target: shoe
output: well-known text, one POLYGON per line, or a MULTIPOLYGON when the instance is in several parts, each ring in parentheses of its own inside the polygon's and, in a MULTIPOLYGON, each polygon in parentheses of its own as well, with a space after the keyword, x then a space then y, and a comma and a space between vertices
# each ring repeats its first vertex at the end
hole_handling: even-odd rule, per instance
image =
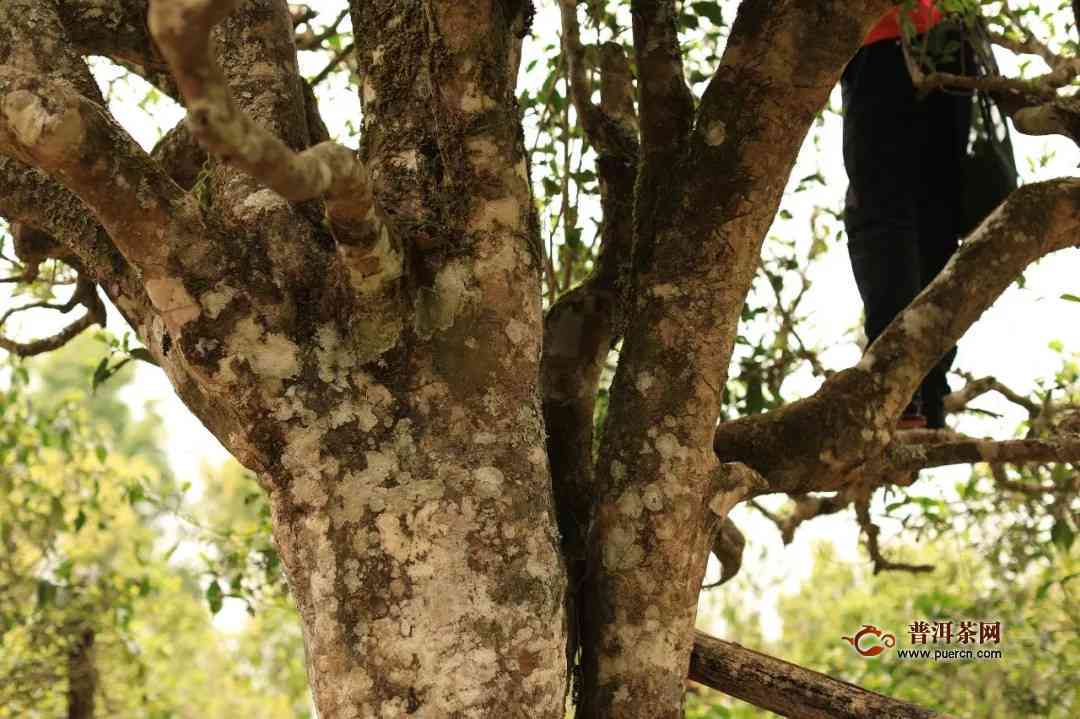
POLYGON ((928 426, 928 419, 923 414, 920 400, 914 399, 905 409, 900 418, 898 424, 898 429, 920 429, 928 426))

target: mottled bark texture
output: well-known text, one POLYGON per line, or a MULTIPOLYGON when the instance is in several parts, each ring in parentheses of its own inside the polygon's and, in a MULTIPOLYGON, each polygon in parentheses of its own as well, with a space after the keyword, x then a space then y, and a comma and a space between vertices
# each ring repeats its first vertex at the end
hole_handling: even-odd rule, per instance
POLYGON ((128 22, 138 4, 14 0, 0 6, 0 150, 4 155, 0 206, 5 216, 41 229, 70 249, 127 317, 190 407, 240 460, 258 473, 272 500, 275 535, 303 621, 312 686, 322 718, 562 716, 565 691, 565 576, 559 556, 538 386, 542 328, 538 262, 528 229, 529 191, 514 89, 524 16, 497 2, 356 2, 352 10, 364 80, 365 138, 361 154, 328 144, 298 74, 289 8, 277 0, 150 2, 139 23, 128 22), (188 107, 190 132, 210 153, 207 180, 197 198, 190 194, 192 146, 179 132, 148 157, 108 115, 79 54, 83 48, 164 72, 188 107), (146 43, 146 11, 155 43, 146 43), (57 201, 43 208, 41 192, 57 201))
POLYGON ((872 21, 884 11, 888 2, 742 2, 719 68, 696 110, 685 83, 674 22, 674 1, 633 1, 642 146, 635 206, 632 300, 620 361, 611 391, 606 430, 600 444, 583 626, 583 716, 676 718, 680 713, 683 684, 693 642, 693 622, 708 551, 730 505, 753 490, 719 464, 712 442, 740 311, 758 260, 761 242, 776 210, 788 175, 807 130, 872 21))
POLYGON ((792 719, 898 719, 951 719, 948 715, 929 710, 862 689, 856 686, 731 643, 712 638, 698 632, 690 667, 690 678, 721 690, 752 704, 792 719))

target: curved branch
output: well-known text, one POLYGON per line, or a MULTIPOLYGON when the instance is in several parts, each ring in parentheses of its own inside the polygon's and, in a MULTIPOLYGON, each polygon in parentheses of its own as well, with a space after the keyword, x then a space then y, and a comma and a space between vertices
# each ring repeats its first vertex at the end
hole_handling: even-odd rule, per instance
POLYGON ((722 585, 736 576, 742 565, 742 560, 746 542, 744 535, 728 516, 722 522, 712 546, 711 551, 721 565, 721 576, 716 583, 702 588, 707 589, 722 585))
POLYGON ((927 573, 933 571, 935 567, 933 565, 904 563, 891 561, 884 557, 881 552, 878 539, 880 529, 873 521, 869 513, 870 494, 868 493, 861 498, 854 502, 858 522, 866 538, 867 550, 873 563, 875 574, 885 571, 904 571, 912 573, 927 573))
POLYGON ((66 81, 40 78, 9 66, 0 66, 0 151, 47 172, 80 197, 95 214, 126 258, 144 273, 161 274, 171 244, 181 244, 189 229, 200 222, 187 195, 99 106, 86 98, 66 81), (83 162, 84 157, 96 158, 95 162, 83 162))
POLYGON ((862 469, 874 462, 894 439, 896 419, 927 372, 1030 263, 1052 252, 1080 244, 1080 180, 1069 178, 1023 186, 989 217, 962 246, 939 276, 891 323, 866 352, 859 365, 831 377, 814 396, 766 414, 725 423, 716 432, 714 446, 721 459, 746 462, 767 477, 774 491, 797 493, 837 489, 864 475, 862 469))
POLYGON ((166 63, 151 39, 146 24, 148 0, 59 0, 59 15, 70 40, 83 55, 102 55, 130 69, 168 93, 172 84, 166 63))
POLYGON ((322 198, 327 200, 327 213, 338 241, 347 245, 376 243, 388 229, 376 208, 369 171, 353 150, 332 142, 325 142, 297 153, 273 133, 244 114, 234 100, 211 48, 211 30, 237 6, 237 0, 152 0, 150 7, 150 29, 175 76, 189 113, 188 122, 194 134, 207 149, 293 202, 322 198))
POLYGON ((569 68, 570 97, 578 114, 580 123, 589 141, 601 155, 611 155, 619 158, 636 160, 638 152, 637 131, 637 116, 634 106, 634 88, 632 75, 622 48, 618 43, 606 43, 599 48, 601 71, 601 101, 599 106, 592 101, 593 88, 586 74, 586 48, 582 45, 577 12, 577 0, 560 0, 563 52, 569 68))
MULTIPOLYGON (((104 327, 106 316, 105 308, 97 294, 94 284, 86 280, 80 280, 70 302, 56 308, 65 314, 78 305, 83 305, 87 310, 85 314, 53 335, 40 339, 27 342, 18 342, 0 335, 0 348, 19 357, 30 357, 53 351, 65 345, 94 324, 104 327)), ((31 305, 8 311, 0 320, 0 326, 15 312, 35 307, 31 305)), ((44 306, 44 302, 36 306, 44 306)))

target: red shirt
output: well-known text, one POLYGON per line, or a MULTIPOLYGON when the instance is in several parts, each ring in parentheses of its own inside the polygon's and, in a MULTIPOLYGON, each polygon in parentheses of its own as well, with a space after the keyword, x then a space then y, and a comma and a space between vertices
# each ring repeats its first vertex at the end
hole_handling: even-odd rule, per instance
MULTIPOLYGON (((929 30, 941 20, 943 14, 934 5, 936 0, 917 0, 917 4, 909 14, 918 34, 929 30)), ((900 7, 894 7, 870 32, 864 41, 864 46, 883 40, 901 37, 901 29, 899 19, 900 7)))

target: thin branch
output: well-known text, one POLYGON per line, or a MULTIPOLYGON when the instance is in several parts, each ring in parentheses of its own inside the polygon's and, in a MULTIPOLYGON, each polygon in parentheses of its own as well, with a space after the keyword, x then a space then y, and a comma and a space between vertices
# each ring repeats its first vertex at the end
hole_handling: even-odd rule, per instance
POLYGON ((684 76, 681 48, 676 27, 676 3, 672 0, 632 0, 633 34, 639 79, 640 117, 643 144, 649 153, 665 148, 672 150, 680 146, 687 137, 693 122, 694 102, 684 76))
POLYGON ((295 42, 297 49, 305 51, 311 51, 321 49, 324 42, 337 33, 341 24, 349 14, 349 9, 347 8, 340 12, 336 19, 319 33, 315 33, 310 27, 310 18, 304 22, 309 22, 309 30, 302 33, 298 33, 295 38, 295 42))
MULTIPOLYGON (((0 335, 0 348, 18 357, 30 357, 53 351, 65 345, 90 327, 96 324, 104 327, 106 316, 105 307, 97 295, 95 286, 90 281, 81 280, 70 302, 55 308, 66 313, 81 303, 87 310, 84 315, 51 336, 27 342, 19 342, 0 335)), ((9 310, 0 321, 0 326, 14 312, 9 310)), ((29 309, 32 307, 22 307, 15 310, 29 309)))
POLYGON ((1025 97, 1031 97, 1046 102, 1054 99, 1056 95, 1053 88, 1048 86, 1048 75, 1030 79, 1022 79, 1000 76, 975 77, 944 72, 934 72, 924 76, 914 84, 922 93, 944 88, 985 91, 990 93, 1013 94, 1025 97))
POLYGON ((797 665, 712 637, 701 632, 696 632, 688 677, 692 680, 790 719, 864 719, 871 716, 880 719, 952 719, 946 715, 876 693, 797 665))
POLYGON ((37 309, 48 309, 63 312, 70 311, 71 307, 67 304, 63 305, 42 301, 14 307, 9 309, 0 316, 0 328, 14 315, 27 311, 37 309))
POLYGON ((1062 58, 1051 50, 1048 46, 1033 35, 1029 33, 1022 38, 1018 38, 1002 33, 990 32, 989 35, 992 42, 1016 54, 1026 54, 1039 56, 1051 67, 1055 67, 1062 58))
POLYGON ((951 413, 962 411, 973 401, 979 397, 991 391, 999 393, 1011 402, 1020 406, 1032 417, 1038 416, 1041 409, 1038 404, 1014 391, 1000 382, 995 377, 989 376, 977 379, 967 376, 968 382, 964 387, 946 396, 944 400, 945 410, 951 413))
POLYGON ((350 56, 355 52, 355 43, 350 43, 336 53, 326 66, 308 82, 313 87, 318 85, 326 79, 332 73, 350 56))
POLYGON ((622 47, 616 43, 607 43, 596 49, 600 55, 601 75, 601 100, 599 106, 591 100, 595 89, 586 74, 587 49, 581 43, 576 0, 560 0, 562 27, 562 44, 571 99, 578 116, 578 120, 589 142, 601 155, 608 154, 625 158, 637 158, 637 116, 634 107, 634 90, 633 81, 622 47))
POLYGON ((194 134, 209 150, 252 176, 291 201, 296 202, 323 197, 327 199, 327 213, 338 241, 348 245, 375 241, 386 226, 382 221, 372 221, 375 202, 368 170, 353 150, 337 143, 325 142, 298 153, 289 148, 282 140, 244 114, 236 104, 211 49, 210 30, 236 7, 238 0, 215 2, 208 0, 152 0, 150 14, 151 31, 174 73, 189 112, 188 121, 194 134))
POLYGON ((867 550, 873 563, 875 574, 885 571, 903 571, 913 573, 928 573, 935 569, 934 565, 901 563, 889 560, 882 555, 878 539, 880 528, 873 522, 869 511, 870 495, 868 494, 855 502, 856 516, 859 524, 866 538, 867 550))

